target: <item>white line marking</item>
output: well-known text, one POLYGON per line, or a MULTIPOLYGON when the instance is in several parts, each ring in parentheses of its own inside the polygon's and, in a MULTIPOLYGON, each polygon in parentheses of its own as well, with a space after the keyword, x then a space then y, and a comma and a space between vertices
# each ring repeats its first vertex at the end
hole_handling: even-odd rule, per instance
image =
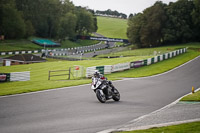
MULTIPOLYGON (((153 127, 159 127, 164 126, 168 124, 169 125, 174 125, 184 123, 198 121, 200 121, 200 117, 199 119, 195 119, 182 121, 177 121, 168 123, 160 124, 151 125, 136 127, 129 129, 131 128, 125 128, 127 127, 131 125, 131 124, 147 117, 154 114, 159 112, 165 109, 169 108, 174 105, 178 103, 182 98, 190 94, 193 94, 191 93, 193 92, 189 93, 179 98, 173 102, 161 108, 150 113, 139 117, 125 124, 119 128, 113 129, 109 129, 102 131, 96 133, 110 133, 116 131, 130 131, 138 129, 147 129, 153 127)), ((195 90, 195 92, 200 91, 200 88, 199 88, 195 90)))
MULTIPOLYGON (((9 97, 20 96, 34 94, 46 92, 53 91, 61 90, 69 88, 75 88, 77 87, 91 85, 89 84, 83 84, 85 85, 71 86, 67 87, 59 88, 52 89, 39 91, 26 93, 18 94, 4 96, 0 96, 0 98, 5 98, 9 97)), ((112 81, 115 82, 119 82, 127 80, 139 79, 148 78, 160 76, 166 74, 175 70, 193 61, 200 57, 200 56, 199 56, 195 58, 177 67, 166 72, 159 74, 151 76, 145 77, 135 78, 131 78, 120 80, 112 81)))
MULTIPOLYGON (((188 95, 192 94, 192 92, 189 93, 179 98, 173 102, 155 111, 146 115, 140 117, 135 119, 132 121, 129 122, 135 122, 139 120, 149 116, 156 113, 161 111, 167 108, 169 108, 174 105, 178 103, 182 98, 188 95)), ((199 88, 194 91, 196 92, 200 90, 200 88, 199 88)))
POLYGON ((155 127, 161 127, 168 126, 177 125, 181 124, 194 122, 199 121, 200 121, 200 118, 196 118, 198 119, 193 119, 181 121, 178 121, 166 123, 151 125, 143 126, 131 128, 127 129, 126 131, 141 130, 149 129, 155 127))
POLYGON ((4 96, 0 96, 0 98, 12 97, 19 96, 28 95, 40 93, 53 91, 62 90, 70 88, 75 88, 89 85, 91 84, 82 84, 84 85, 72 86, 60 88, 51 89, 47 90, 43 90, 39 91, 26 93, 18 94, 4 96))

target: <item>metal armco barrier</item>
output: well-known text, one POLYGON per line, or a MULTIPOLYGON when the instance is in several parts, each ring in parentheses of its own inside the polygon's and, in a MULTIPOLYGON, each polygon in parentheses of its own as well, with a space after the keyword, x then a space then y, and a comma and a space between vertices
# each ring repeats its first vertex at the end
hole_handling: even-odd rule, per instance
POLYGON ((147 60, 142 60, 142 61, 135 61, 130 63, 130 66, 131 68, 138 68, 138 67, 141 67, 144 66, 145 63, 147 64, 147 60), (144 63, 144 62, 146 62, 144 63))
POLYGON ((0 82, 6 82, 10 81, 10 73, 0 73, 0 82))
POLYGON ((0 73, 0 82, 16 81, 26 81, 30 80, 30 71, 26 71, 28 72, 19 72, 5 73, 0 73))
POLYGON ((122 71, 130 69, 130 62, 126 63, 117 64, 112 66, 112 72, 115 72, 122 71))
POLYGON ((105 65, 104 68, 104 74, 110 74, 112 71, 112 65, 105 65))
POLYGON ((30 79, 30 71, 26 71, 28 72, 16 72, 10 73, 10 81, 29 81, 30 79))
POLYGON ((21 51, 7 52, 0 52, 0 55, 11 55, 24 54, 30 54, 35 53, 33 54, 38 53, 40 53, 42 51, 40 50, 36 50, 32 51, 21 51))
POLYGON ((100 73, 109 74, 113 72, 115 72, 127 70, 132 68, 132 69, 144 66, 147 66, 164 60, 169 59, 176 56, 186 52, 187 48, 185 48, 177 50, 167 53, 157 56, 143 60, 139 61, 136 61, 125 63, 113 65, 97 66, 92 67, 88 67, 86 70, 86 76, 87 78, 92 77, 94 72, 96 71, 94 70, 99 70, 100 73))

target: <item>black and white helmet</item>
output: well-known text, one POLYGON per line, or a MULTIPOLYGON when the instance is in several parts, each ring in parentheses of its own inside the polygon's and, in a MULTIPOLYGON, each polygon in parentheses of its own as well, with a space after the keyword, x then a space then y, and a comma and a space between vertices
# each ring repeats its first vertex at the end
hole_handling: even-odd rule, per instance
POLYGON ((100 76, 100 74, 98 70, 95 70, 94 74, 93 74, 95 78, 99 78, 100 76))

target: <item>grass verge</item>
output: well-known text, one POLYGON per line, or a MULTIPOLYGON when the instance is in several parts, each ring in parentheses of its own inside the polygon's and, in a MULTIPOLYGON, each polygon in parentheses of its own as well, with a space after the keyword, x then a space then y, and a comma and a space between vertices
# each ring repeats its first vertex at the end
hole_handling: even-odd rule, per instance
POLYGON ((124 57, 126 58, 114 59, 102 59, 97 61, 95 60, 72 61, 61 61, 50 60, 50 62, 40 63, 31 64, 25 65, 19 65, 7 67, 1 67, 0 72, 1 73, 19 72, 26 71, 30 71, 31 79, 30 81, 12 82, 0 83, 0 95, 8 95, 36 91, 50 89, 64 87, 73 86, 90 83, 91 79, 71 80, 65 80, 68 78, 63 76, 61 77, 53 77, 52 80, 48 80, 48 74, 49 70, 65 70, 69 68, 69 67, 73 67, 74 65, 78 65, 86 67, 95 66, 100 66, 103 64, 111 65, 125 62, 129 62, 135 60, 141 59, 141 57, 124 57))
POLYGON ((192 50, 188 50, 188 52, 170 59, 150 65, 151 66, 146 66, 134 69, 126 70, 128 71, 114 73, 110 75, 108 75, 108 78, 115 79, 116 77, 120 78, 130 78, 143 77, 150 76, 162 73, 170 70, 182 64, 183 64, 196 57, 199 55, 200 55, 200 52, 196 52, 192 50))
POLYGON ((10 40, 0 41, 0 51, 4 52, 9 51, 19 51, 26 50, 24 51, 33 50, 39 50, 43 48, 43 47, 37 45, 32 43, 32 42, 28 40, 23 39, 21 40, 10 40))
POLYGON ((200 122, 194 122, 190 123, 182 124, 177 125, 169 126, 157 128, 156 127, 154 128, 149 129, 145 130, 139 130, 127 132, 119 132, 122 133, 199 133, 200 129, 200 122))
POLYGON ((127 21, 128 20, 116 18, 104 17, 102 17, 98 16, 97 19, 98 26, 98 30, 97 33, 98 33, 105 36, 105 37, 116 38, 120 38, 127 39, 126 32, 127 26, 128 28, 127 21))
POLYGON ((196 102, 200 102, 200 91, 196 92, 192 94, 186 96, 181 99, 180 101, 189 101, 196 102))
MULTIPOLYGON (((0 73, 19 72, 26 71, 30 71, 31 75, 31 79, 30 81, 20 82, 12 82, 0 83, 0 95, 8 95, 22 93, 37 91, 42 90, 58 88, 78 85, 90 83, 92 79, 69 80, 65 80, 68 78, 64 77, 56 77, 51 80, 48 80, 48 71, 51 70, 65 70, 70 67, 73 67, 74 65, 78 65, 86 67, 95 66, 110 65, 127 62, 135 61, 149 58, 149 56, 133 56, 129 57, 104 59, 98 59, 98 61, 94 60, 72 61, 65 61, 49 60, 49 62, 24 65, 13 66, 7 67, 1 67, 0 69, 0 73)), ((180 65, 194 58, 199 55, 200 55, 200 52, 192 49, 186 53, 178 56, 171 59, 147 66, 135 69, 128 70, 123 72, 113 73, 109 75, 105 75, 107 76, 109 80, 116 80, 122 78, 128 78, 149 76, 157 74, 162 73, 180 65)), ((200 48, 199 44, 198 45, 200 48)))
MULTIPOLYGON (((40 50, 44 48, 43 46, 40 46, 33 43, 29 40, 22 39, 20 40, 10 40, 0 41, 0 50, 1 52, 12 51, 19 51, 26 50, 24 51, 33 50, 40 50)), ((100 41, 88 40, 78 40, 77 42, 73 42, 68 40, 61 42, 61 47, 51 47, 53 48, 49 47, 48 49, 63 48, 70 48, 86 46, 96 44, 100 41)))
POLYGON ((59 48, 70 48, 79 47, 91 45, 99 43, 99 41, 89 40, 78 40, 77 42, 73 42, 68 40, 64 41, 63 40, 61 47, 59 48))

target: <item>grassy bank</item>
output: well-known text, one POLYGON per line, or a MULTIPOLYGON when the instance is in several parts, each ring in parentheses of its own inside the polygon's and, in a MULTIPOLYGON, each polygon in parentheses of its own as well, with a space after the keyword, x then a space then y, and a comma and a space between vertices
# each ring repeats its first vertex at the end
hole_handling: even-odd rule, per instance
MULTIPOLYGON (((71 81, 66 80, 62 80, 67 78, 65 77, 56 77, 51 79, 53 80, 48 80, 48 71, 51 70, 65 70, 70 67, 73 67, 74 65, 78 65, 86 67, 95 66, 110 65, 127 62, 135 61, 149 58, 149 56, 130 56, 130 57, 103 59, 98 59, 98 61, 94 60, 74 61, 64 61, 50 60, 49 62, 32 64, 25 65, 21 65, 6 67, 1 67, 0 69, 0 73, 19 72, 26 71, 30 71, 31 75, 31 79, 30 81, 20 82, 12 82, 0 83, 0 95, 7 95, 21 93, 30 92, 34 91, 50 89, 63 87, 72 86, 89 83, 92 81, 90 79, 70 80, 71 81)), ((113 80, 122 78, 127 77, 139 77, 148 76, 160 73, 167 71, 192 59, 199 55, 200 55, 200 52, 196 50, 189 49, 187 53, 183 54, 171 59, 157 63, 152 65, 139 68, 135 69, 133 69, 122 72, 113 73, 109 75, 105 75, 107 76, 109 80, 113 80)), ((200 47, 200 44, 196 43, 198 44, 191 44, 196 47, 200 47)), ((180 45, 175 47, 177 48, 181 46, 180 45)))
POLYGON ((74 42, 67 40, 65 41, 63 41, 61 47, 62 48, 70 48, 79 47, 91 45, 99 43, 99 41, 89 40, 79 40, 75 42, 74 42))
POLYGON ((104 17, 102 17, 98 16, 97 19, 98 26, 98 30, 97 33, 101 34, 107 37, 116 38, 121 38, 125 39, 127 38, 126 34, 127 26, 128 28, 127 21, 128 20, 116 18, 104 17))
POLYGON ((133 78, 140 77, 144 77, 153 75, 165 72, 174 68, 200 55, 200 53, 192 50, 188 50, 188 52, 170 59, 160 62, 157 63, 149 66, 145 66, 140 68, 128 70, 123 72, 113 73, 113 74, 108 76, 108 77, 114 79, 112 78, 120 77, 133 78))
POLYGON ((73 61, 55 61, 42 63, 38 63, 26 65, 22 65, 6 67, 1 67, 0 72, 0 73, 19 72, 26 71, 30 71, 31 76, 31 80, 30 81, 22 82, 13 82, 1 83, 0 86, 0 95, 5 95, 12 94, 29 92, 34 91, 49 89, 57 88, 61 87, 72 86, 83 84, 90 83, 91 79, 72 80, 68 81, 62 79, 66 79, 66 77, 56 77, 51 79, 53 80, 48 80, 48 74, 49 70, 65 70, 69 68, 69 67, 73 67, 74 65, 78 65, 86 67, 95 66, 100 66, 103 64, 111 65, 125 62, 129 62, 133 60, 137 60, 142 58, 138 57, 125 57, 127 58, 115 59, 104 59, 96 61, 96 60, 73 61))
POLYGON ((200 122, 193 122, 191 123, 182 124, 171 126, 169 126, 157 128, 156 127, 151 129, 143 130, 139 130, 127 132, 119 132, 122 133, 199 133, 200 129, 200 122))
POLYGON ((43 48, 43 47, 37 45, 32 43, 32 42, 28 40, 23 39, 21 40, 10 40, 0 41, 0 51, 4 52, 9 51, 16 51, 27 50, 25 51, 30 50, 39 50, 43 48))
POLYGON ((197 92, 192 94, 191 94, 182 98, 181 101, 187 101, 196 102, 200 102, 200 91, 197 92))
MULTIPOLYGON (((0 50, 1 52, 12 51, 19 51, 26 50, 24 51, 33 50, 40 50, 44 48, 43 46, 40 46, 33 43, 29 40, 21 39, 23 40, 10 40, 0 41, 0 50)), ((73 42, 68 40, 61 42, 61 47, 55 47, 58 48, 70 48, 92 45, 98 43, 98 41, 88 40, 79 40, 75 42, 73 42)), ((51 49, 50 47, 49 49, 51 49)))
POLYGON ((173 51, 177 49, 184 48, 184 47, 177 48, 176 46, 176 48, 160 47, 158 48, 153 48, 149 49, 151 48, 138 49, 130 50, 131 49, 127 50, 118 52, 110 52, 112 53, 97 56, 97 58, 102 58, 113 57, 117 57, 124 56, 122 57, 133 56, 155 56, 161 54, 162 54, 173 51))

